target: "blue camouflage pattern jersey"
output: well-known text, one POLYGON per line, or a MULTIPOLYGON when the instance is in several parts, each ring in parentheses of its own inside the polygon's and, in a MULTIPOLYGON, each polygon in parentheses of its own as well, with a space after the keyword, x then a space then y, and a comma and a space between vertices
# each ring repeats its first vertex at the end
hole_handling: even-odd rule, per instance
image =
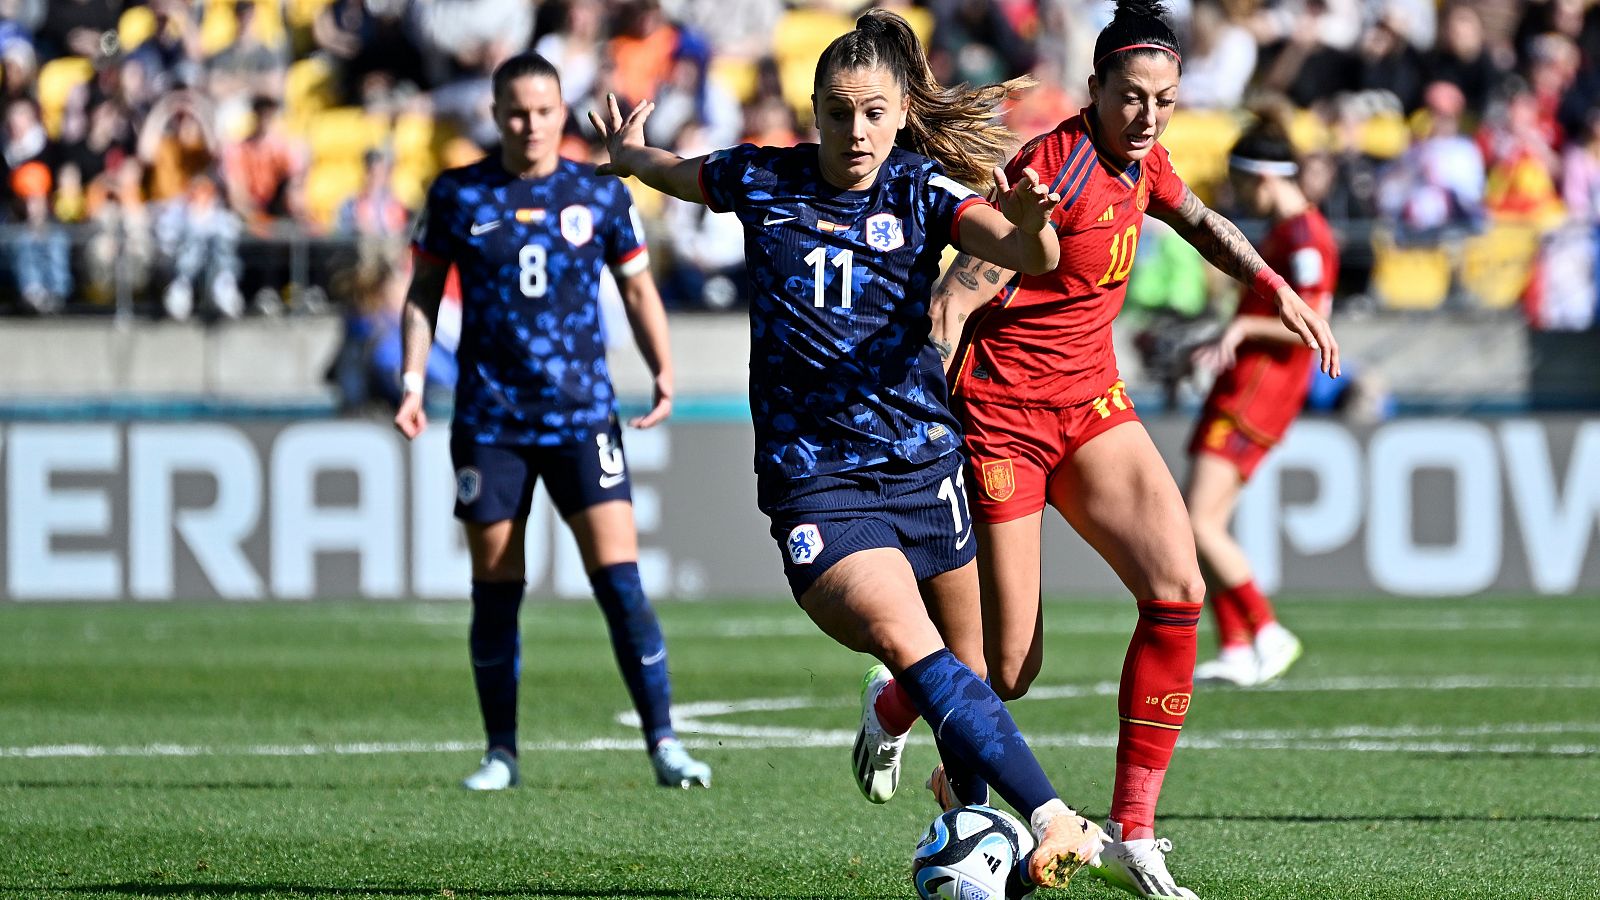
POLYGON ((894 461, 921 464, 960 450, 960 428, 950 411, 942 361, 930 341, 929 303, 944 248, 953 243, 959 217, 982 198, 945 175, 937 162, 897 147, 891 151, 868 190, 840 191, 822 179, 815 143, 789 148, 741 146, 712 153, 699 171, 702 193, 711 210, 736 212, 744 226, 746 261, 752 284, 750 398, 756 436, 755 471, 764 479, 790 480, 853 470, 894 461))
POLYGON ((609 426, 616 400, 608 372, 598 295, 604 265, 621 278, 648 268, 644 235, 630 193, 619 178, 595 176, 592 168, 563 159, 550 176, 524 180, 506 171, 495 154, 477 163, 441 173, 431 188, 412 243, 424 259, 458 267, 463 298, 453 433, 482 444, 551 446, 586 441, 609 426))

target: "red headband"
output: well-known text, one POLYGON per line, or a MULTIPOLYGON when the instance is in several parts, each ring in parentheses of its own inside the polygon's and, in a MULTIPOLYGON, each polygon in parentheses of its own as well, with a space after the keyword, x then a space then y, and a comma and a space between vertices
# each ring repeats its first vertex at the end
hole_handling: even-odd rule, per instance
POLYGON ((1098 69, 1103 62, 1112 55, 1125 51, 1139 49, 1154 49, 1169 53, 1181 64, 1181 56, 1173 49, 1163 45, 1152 43, 1137 43, 1118 48, 1103 55, 1094 61, 1094 68, 1098 69))

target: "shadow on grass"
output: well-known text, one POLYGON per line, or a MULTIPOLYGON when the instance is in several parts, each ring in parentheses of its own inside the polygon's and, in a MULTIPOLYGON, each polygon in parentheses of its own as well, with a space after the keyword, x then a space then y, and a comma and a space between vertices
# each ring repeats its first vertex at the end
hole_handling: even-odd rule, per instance
POLYGON ((1385 823, 1441 824, 1460 823, 1502 823, 1511 824, 1534 823, 1574 824, 1600 824, 1600 815, 1590 814, 1557 815, 1547 814, 1492 815, 1480 814, 1403 814, 1381 815, 1336 814, 1324 815, 1294 814, 1223 814, 1160 814, 1161 821, 1240 822, 1262 822, 1284 824, 1328 824, 1380 822, 1385 823))

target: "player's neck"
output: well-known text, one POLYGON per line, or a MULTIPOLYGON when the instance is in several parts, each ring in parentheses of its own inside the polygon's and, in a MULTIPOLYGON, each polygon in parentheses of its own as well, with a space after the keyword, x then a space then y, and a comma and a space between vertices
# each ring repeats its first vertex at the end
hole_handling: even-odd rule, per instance
POLYGON ((534 179, 546 177, 554 173, 559 165, 560 159, 559 154, 554 154, 535 160, 529 160, 518 158, 513 158, 510 154, 503 153, 500 160, 502 167, 509 173, 516 177, 526 179, 534 179))
POLYGON ((1299 189, 1289 186, 1283 186, 1276 197, 1275 208, 1276 218, 1280 221, 1291 219, 1303 214, 1311 205, 1308 198, 1299 189))

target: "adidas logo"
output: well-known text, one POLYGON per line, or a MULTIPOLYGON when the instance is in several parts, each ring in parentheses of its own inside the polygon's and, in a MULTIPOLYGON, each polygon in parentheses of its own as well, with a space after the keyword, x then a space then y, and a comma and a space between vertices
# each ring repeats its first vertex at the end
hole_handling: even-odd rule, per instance
POLYGON ((997 873, 1002 864, 1001 860, 992 855, 985 853, 984 858, 993 874, 997 873))
POLYGON ((1114 204, 1108 206, 1104 212, 1099 217, 1097 221, 1100 222, 1107 222, 1113 220, 1115 216, 1114 208, 1114 204))

